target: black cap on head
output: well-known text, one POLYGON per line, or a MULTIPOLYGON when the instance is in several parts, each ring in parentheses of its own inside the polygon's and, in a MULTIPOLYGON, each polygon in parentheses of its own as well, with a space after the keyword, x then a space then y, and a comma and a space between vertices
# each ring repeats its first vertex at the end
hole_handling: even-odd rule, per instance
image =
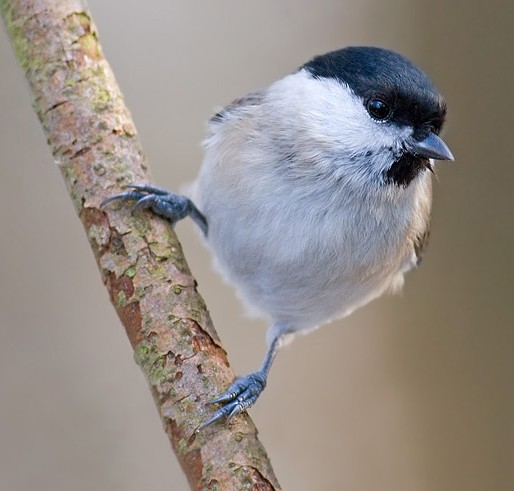
POLYGON ((410 125, 414 127, 416 137, 422 139, 430 132, 439 133, 445 119, 446 107, 442 98, 427 75, 406 58, 389 50, 373 47, 349 47, 315 57, 301 67, 317 78, 332 78, 348 85, 355 94, 363 98, 365 105, 369 100, 377 99, 387 104, 391 109, 389 121, 400 126, 410 125))

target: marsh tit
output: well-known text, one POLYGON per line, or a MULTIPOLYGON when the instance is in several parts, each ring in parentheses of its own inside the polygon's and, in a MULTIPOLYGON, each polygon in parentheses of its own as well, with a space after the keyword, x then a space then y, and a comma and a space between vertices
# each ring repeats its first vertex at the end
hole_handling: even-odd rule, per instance
POLYGON ((454 160, 451 151, 439 136, 445 119, 446 104, 428 77, 408 59, 391 51, 372 47, 349 47, 313 58, 293 73, 265 88, 234 101, 212 117, 205 143, 205 156, 191 196, 178 195, 146 184, 130 185, 130 190, 107 199, 102 206, 116 200, 136 200, 135 208, 148 208, 173 223, 189 215, 198 225, 215 257, 215 264, 237 291, 250 310, 269 319, 268 350, 260 370, 237 379, 226 391, 212 402, 222 405, 200 428, 226 417, 231 417, 253 405, 265 386, 269 371, 279 347, 297 333, 306 333, 334 319, 342 318, 387 291, 401 288, 405 272, 417 265, 428 240, 431 203, 431 174, 435 160, 454 160))

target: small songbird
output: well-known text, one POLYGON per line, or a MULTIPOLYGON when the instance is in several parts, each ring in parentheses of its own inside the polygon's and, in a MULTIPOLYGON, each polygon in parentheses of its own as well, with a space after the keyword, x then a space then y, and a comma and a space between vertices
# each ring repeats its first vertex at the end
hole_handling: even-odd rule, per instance
POLYGON ((131 184, 130 190, 107 199, 102 206, 116 200, 136 200, 135 209, 148 208, 173 223, 189 215, 200 227, 222 273, 236 288, 244 303, 253 311, 269 319, 268 350, 260 370, 237 379, 225 392, 212 402, 222 405, 200 429, 224 417, 231 417, 253 405, 265 386, 269 370, 279 347, 296 333, 306 333, 332 320, 343 317, 387 291, 401 288, 404 274, 418 264, 428 238, 431 203, 431 174, 435 160, 454 160, 451 151, 439 136, 445 119, 446 104, 428 77, 409 60, 391 51, 372 47, 348 47, 313 58, 293 73, 267 87, 234 101, 211 118, 205 145, 205 156, 191 196, 178 195, 146 184, 131 184))

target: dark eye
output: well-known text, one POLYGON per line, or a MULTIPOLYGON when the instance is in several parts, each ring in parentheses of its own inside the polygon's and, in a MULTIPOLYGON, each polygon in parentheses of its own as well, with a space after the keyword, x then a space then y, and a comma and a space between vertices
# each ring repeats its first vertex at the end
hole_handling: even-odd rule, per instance
POLYGON ((370 99, 367 103, 367 110, 371 117, 378 121, 382 121, 386 120, 389 116, 391 111, 389 105, 383 101, 379 99, 373 98, 375 99, 370 99))

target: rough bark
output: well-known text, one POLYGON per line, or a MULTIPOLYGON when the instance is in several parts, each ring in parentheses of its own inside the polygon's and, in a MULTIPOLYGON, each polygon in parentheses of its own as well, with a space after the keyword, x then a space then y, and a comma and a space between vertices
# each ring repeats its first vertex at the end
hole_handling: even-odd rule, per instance
POLYGON ((198 433, 194 431, 214 410, 205 403, 226 388, 234 376, 182 252, 179 242, 167 223, 148 214, 132 216, 127 206, 114 207, 107 211, 99 209, 100 202, 128 183, 151 181, 147 165, 132 121, 110 68, 103 55, 98 40, 97 32, 85 3, 79 0, 0 0, 0 7, 18 60, 24 71, 33 93, 35 109, 45 132, 49 145, 86 232, 111 299, 133 347, 135 359, 145 373, 165 429, 192 489, 275 490, 279 487, 264 449, 258 440, 256 428, 246 414, 237 416, 230 425, 219 424, 198 433))

